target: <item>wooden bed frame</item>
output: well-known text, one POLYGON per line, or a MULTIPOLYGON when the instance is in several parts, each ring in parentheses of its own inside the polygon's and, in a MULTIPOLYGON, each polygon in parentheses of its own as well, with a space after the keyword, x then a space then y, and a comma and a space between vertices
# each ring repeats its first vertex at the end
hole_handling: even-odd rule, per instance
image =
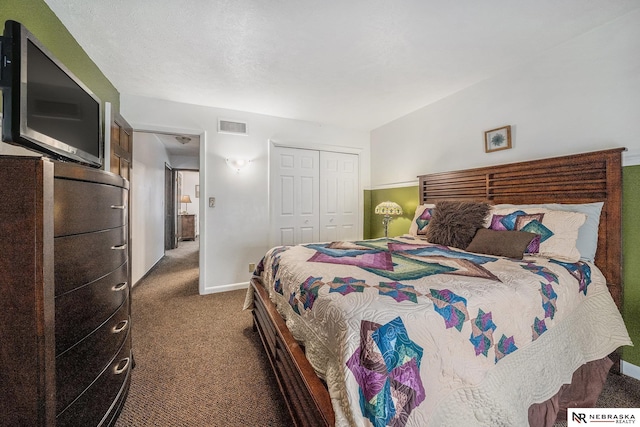
MULTIPOLYGON (((622 188, 622 164, 621 159, 624 148, 619 148, 594 152, 451 172, 438 173, 419 176, 419 203, 434 203, 441 200, 487 201, 492 204, 583 203, 604 202, 600 220, 598 246, 595 263, 602 271, 607 280, 608 287, 618 307, 622 305, 622 255, 621 232, 622 188)), ((325 385, 317 376, 304 355, 304 349, 293 337, 258 278, 254 278, 250 283, 255 292, 254 314, 254 329, 258 331, 295 426, 334 426, 335 418, 329 395, 325 385)), ((617 366, 619 359, 617 353, 611 356, 617 366)))

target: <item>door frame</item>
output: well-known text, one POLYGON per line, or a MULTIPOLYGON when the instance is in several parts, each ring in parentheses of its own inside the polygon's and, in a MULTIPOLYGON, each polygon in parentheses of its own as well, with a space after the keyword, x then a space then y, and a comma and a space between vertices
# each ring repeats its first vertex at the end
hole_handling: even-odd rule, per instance
POLYGON ((164 224, 164 229, 165 233, 164 244, 165 254, 167 250, 178 248, 177 233, 176 227, 177 223, 176 198, 176 172, 169 164, 165 163, 164 196, 165 207, 164 224))
POLYGON ((134 123, 134 132, 174 134, 179 135, 183 134, 198 135, 200 140, 199 163, 199 171, 200 175, 199 179, 200 191, 201 196, 198 203, 198 211, 199 217, 198 226, 199 230, 198 233, 200 237, 198 240, 199 244, 199 292, 201 295, 206 293, 206 287, 208 271, 206 263, 208 246, 206 236, 206 224, 208 216, 208 210, 205 205, 207 194, 206 166, 205 158, 207 139, 207 133, 204 129, 182 128, 175 128, 152 125, 137 126, 134 123))

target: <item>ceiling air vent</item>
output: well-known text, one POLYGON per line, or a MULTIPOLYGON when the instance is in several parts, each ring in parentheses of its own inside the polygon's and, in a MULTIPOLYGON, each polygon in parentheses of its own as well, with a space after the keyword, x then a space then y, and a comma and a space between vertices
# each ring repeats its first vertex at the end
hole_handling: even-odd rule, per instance
POLYGON ((247 135, 248 133, 247 126, 247 122, 241 122, 222 119, 218 119, 218 133, 225 133, 239 135, 247 135))

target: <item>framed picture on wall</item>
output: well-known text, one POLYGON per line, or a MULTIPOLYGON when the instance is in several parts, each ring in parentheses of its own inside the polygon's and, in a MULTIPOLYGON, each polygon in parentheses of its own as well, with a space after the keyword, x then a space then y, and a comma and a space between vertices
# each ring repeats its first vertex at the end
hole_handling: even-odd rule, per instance
POLYGON ((512 148, 511 135, 511 125, 502 127, 486 131, 485 133, 485 153, 508 149, 512 148))
POLYGON ((195 198, 199 198, 200 192, 200 187, 199 185, 195 185, 195 198))

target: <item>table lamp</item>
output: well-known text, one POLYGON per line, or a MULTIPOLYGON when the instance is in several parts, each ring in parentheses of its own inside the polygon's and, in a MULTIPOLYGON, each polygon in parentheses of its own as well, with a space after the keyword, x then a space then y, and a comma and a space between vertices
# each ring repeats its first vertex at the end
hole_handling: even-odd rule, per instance
POLYGON ((185 208, 184 213, 188 214, 187 208, 187 204, 192 202, 189 195, 184 195, 182 196, 181 197, 180 202, 185 204, 185 208))
POLYGON ((379 204, 375 207, 375 214, 384 215, 383 220, 384 232, 385 238, 388 238, 388 225, 393 216, 403 215, 403 211, 401 206, 394 202, 386 201, 379 204))

